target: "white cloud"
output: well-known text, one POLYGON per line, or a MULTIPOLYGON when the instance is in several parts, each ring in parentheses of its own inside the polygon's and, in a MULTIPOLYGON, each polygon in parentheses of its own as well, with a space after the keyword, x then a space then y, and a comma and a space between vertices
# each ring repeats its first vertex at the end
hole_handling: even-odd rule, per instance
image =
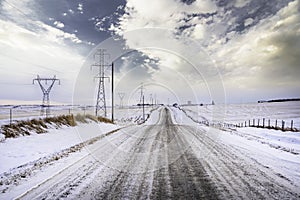
POLYGON ((152 0, 151 2, 143 0, 128 0, 125 9, 125 13, 120 19, 120 23, 118 27, 113 26, 110 30, 119 33, 134 30, 140 28, 146 28, 153 27, 158 28, 175 29, 180 25, 180 21, 185 18, 188 14, 192 14, 201 12, 204 13, 210 13, 215 12, 217 8, 216 5, 209 0, 197 0, 190 5, 188 5, 179 1, 171 0, 163 0, 165 1, 157 0, 152 0))
POLYGON ((186 5, 183 10, 184 11, 190 13, 212 13, 217 11, 217 7, 213 1, 209 0, 197 0, 190 5, 186 5))
POLYGON ((74 14, 75 13, 72 9, 68 9, 68 11, 70 14, 74 14))
POLYGON ((58 28, 64 28, 64 24, 63 23, 59 21, 55 21, 53 24, 58 28))
POLYGON ((83 11, 83 4, 79 3, 77 7, 78 12, 79 11, 83 11))
POLYGON ((204 25, 198 24, 194 27, 193 35, 192 33, 193 38, 198 39, 203 39, 205 34, 205 28, 202 26, 204 25))
MULTIPOLYGON (((282 8, 278 13, 271 17, 261 20, 258 24, 242 33, 234 32, 236 31, 227 32, 229 26, 233 26, 236 22, 236 18, 232 17, 230 13, 218 8, 210 1, 196 1, 190 5, 185 4, 178 1, 167 0, 163 1, 155 0, 150 2, 141 0, 127 0, 125 14, 121 17, 119 25, 112 25, 110 30, 123 37, 126 41, 126 45, 131 48, 140 50, 148 56, 157 58, 161 67, 166 66, 176 70, 180 73, 184 74, 188 77, 193 71, 187 67, 189 65, 180 58, 180 55, 197 64, 197 68, 205 78, 213 77, 217 74, 212 64, 215 63, 219 68, 219 73, 223 76, 223 80, 227 88, 233 91, 234 88, 248 90, 270 88, 275 85, 280 86, 295 85, 295 81, 299 82, 295 74, 299 73, 300 54, 299 49, 299 21, 300 17, 297 9, 298 5, 298 0, 290 3, 286 8, 282 8), (193 14, 217 12, 212 16, 205 17, 191 16, 193 14), (166 52, 145 50, 143 47, 157 47, 166 52), (206 59, 203 53, 197 54, 203 49, 208 52, 206 59), (157 31, 157 27, 168 31, 164 33, 157 31), (196 45, 192 46, 190 40, 195 40, 196 45), (269 73, 273 73, 276 78, 270 78, 269 73), (179 31, 181 26, 185 26, 182 32, 179 31), (205 48, 197 50, 197 45, 205 48), (227 22, 223 22, 224 18, 229 18, 227 22), (187 19, 188 14, 190 16, 188 21, 187 19), (201 64, 201 60, 204 60, 203 64, 201 64)), ((238 0, 234 3, 236 7, 245 7, 250 1, 246 0, 238 0)), ((249 18, 244 21, 244 25, 248 26, 253 24, 254 18, 249 18)), ((286 89, 283 87, 276 92, 280 93, 286 89)), ((239 89, 236 94, 240 93, 239 89)))
POLYGON ((236 0, 235 5, 235 7, 240 7, 238 8, 246 6, 247 4, 251 2, 251 0, 236 0))
POLYGON ((300 22, 300 16, 297 10, 297 1, 294 1, 280 11, 274 16, 264 20, 259 24, 251 29, 248 33, 241 35, 234 34, 229 42, 225 45, 219 48, 213 56, 217 61, 217 63, 225 73, 224 75, 230 84, 243 84, 249 88, 272 88, 275 86, 289 85, 290 86, 295 85, 299 80, 296 74, 300 74, 300 70, 298 66, 300 62, 299 55, 300 57, 300 26, 294 25, 300 22))
MULTIPOLYGON (((71 34, 63 31, 57 28, 63 28, 64 24, 51 18, 48 19, 57 27, 49 26, 40 21, 36 20, 34 8, 30 5, 33 1, 8 1, 15 6, 11 9, 9 4, 2 2, 3 15, 8 17, 13 20, 0 20, 0 48, 6 50, 0 53, 0 58, 2 66, 1 72, 2 80, 8 82, 15 80, 20 84, 19 88, 11 86, 4 85, 8 91, 13 88, 13 90, 19 89, 18 94, 6 93, 8 99, 19 98, 30 100, 40 100, 40 91, 34 92, 38 88, 23 86, 28 83, 31 84, 31 80, 38 74, 48 77, 56 74, 58 78, 62 79, 64 86, 62 89, 57 88, 55 91, 59 93, 57 101, 70 102, 71 100, 73 82, 83 62, 84 58, 73 49, 67 45, 66 41, 70 41, 74 44, 84 43, 75 34, 71 34), (23 8, 20 12, 16 8, 23 8)), ((1 84, 1 92, 3 86, 1 84)))
POLYGON ((244 23, 244 26, 248 26, 252 24, 254 21, 252 18, 247 18, 244 23))

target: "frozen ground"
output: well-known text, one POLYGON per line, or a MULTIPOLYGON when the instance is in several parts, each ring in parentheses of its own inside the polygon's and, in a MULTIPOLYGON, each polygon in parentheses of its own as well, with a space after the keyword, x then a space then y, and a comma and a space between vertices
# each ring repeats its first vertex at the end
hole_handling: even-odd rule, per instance
MULTIPOLYGON (((198 125, 212 135, 216 136, 215 138, 227 144, 244 152, 248 156, 252 157, 253 159, 267 167, 272 169, 292 181, 300 188, 300 136, 299 132, 295 132, 265 129, 249 127, 245 128, 222 128, 220 129, 198 125)), ((253 116, 258 118, 261 117, 272 117, 276 118, 280 115, 284 119, 295 119, 299 121, 300 103, 298 102, 294 103, 275 103, 269 104, 270 108, 268 109, 264 106, 259 105, 257 106, 262 107, 268 112, 266 114, 257 112, 253 112, 253 116), (274 107, 280 105, 278 111, 274 107), (269 109, 272 108, 273 112, 269 109)), ((228 123, 233 122, 237 122, 237 117, 243 115, 247 117, 251 116, 251 114, 244 114, 238 111, 238 107, 244 107, 245 105, 230 105, 231 111, 227 113, 226 118, 223 120, 228 123), (235 108, 236 112, 232 112, 235 108)), ((184 124, 195 125, 195 122, 193 121, 177 108, 171 108, 175 114, 174 117, 178 124, 184 124)), ((203 110, 213 110, 212 105, 211 108, 200 107, 200 112, 198 115, 195 111, 191 110, 192 108, 197 109, 197 107, 189 107, 188 115, 194 114, 195 119, 201 119, 203 115, 209 119, 209 115, 213 112, 203 112, 203 110)), ((250 109, 256 106, 255 104, 251 104, 245 107, 244 113, 252 113, 250 109)))
POLYGON ((281 119, 282 120, 286 121, 286 126, 290 126, 291 119, 294 121, 294 127, 300 130, 300 104, 300 101, 290 102, 266 103, 258 103, 240 104, 218 105, 191 106, 187 106, 181 107, 191 116, 195 119, 201 120, 205 120, 217 122, 224 122, 234 124, 242 123, 249 120, 252 124, 254 118, 257 124, 257 119, 261 119, 260 123, 262 123, 262 119, 265 118, 266 120, 270 119, 271 125, 275 125, 275 120, 278 120, 278 126, 280 126, 281 119))
MULTIPOLYGON (((0 126, 4 124, 8 124, 10 121, 10 109, 12 109, 12 119, 13 121, 30 119, 35 118, 44 117, 41 114, 41 107, 37 105, 22 105, 18 106, 6 105, 0 105, 0 126)), ((143 115, 141 107, 134 106, 125 107, 121 108, 117 106, 114 111, 114 117, 117 123, 127 124, 130 123, 136 123, 141 120, 143 115)), ((76 106, 64 105, 62 106, 51 106, 50 108, 51 116, 65 115, 72 114, 74 115, 79 114, 90 114, 94 116, 95 108, 91 106, 76 106)), ((149 115, 152 110, 156 108, 155 106, 149 106, 145 108, 145 116, 149 115)), ((107 117, 110 118, 111 116, 111 108, 107 108, 107 117)))
MULTIPOLYGON (((61 130, 51 130, 50 133, 17 138, 0 143, 1 169, 0 199, 10 199, 18 197, 22 199, 55 199, 59 198, 76 199, 135 199, 139 198, 164 199, 168 198, 179 199, 282 199, 299 199, 300 175, 300 137, 298 133, 284 132, 272 130, 251 128, 229 129, 220 129, 198 125, 177 108, 166 108, 162 107, 154 111, 145 124, 137 125, 130 122, 126 126, 82 124, 76 129, 67 127, 61 130), (11 165, 1 165, 6 158, 11 165), (107 131, 117 129, 111 133, 107 131)), ((191 107, 191 113, 196 113, 195 107, 191 107)), ((126 117, 127 113, 123 112, 122 116, 126 117)), ((237 108, 235 113, 239 113, 237 108)))

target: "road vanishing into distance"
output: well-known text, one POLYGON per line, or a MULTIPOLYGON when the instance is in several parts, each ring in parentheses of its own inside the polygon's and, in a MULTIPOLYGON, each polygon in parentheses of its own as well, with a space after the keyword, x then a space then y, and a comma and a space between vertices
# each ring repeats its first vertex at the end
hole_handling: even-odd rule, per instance
POLYGON ((152 113, 149 120, 145 124, 131 126, 123 128, 87 147, 90 153, 86 156, 54 176, 28 191, 18 198, 22 199, 152 199, 300 199, 299 193, 292 183, 256 161, 235 147, 223 144, 216 136, 200 126, 181 124, 177 122, 172 108, 162 107, 152 113))

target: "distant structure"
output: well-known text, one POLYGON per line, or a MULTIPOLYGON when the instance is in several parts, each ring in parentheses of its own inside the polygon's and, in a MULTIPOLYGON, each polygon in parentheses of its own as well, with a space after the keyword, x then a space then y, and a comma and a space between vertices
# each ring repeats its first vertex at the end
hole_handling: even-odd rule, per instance
POLYGON ((50 114, 50 100, 49 95, 52 88, 55 82, 58 81, 58 82, 60 86, 60 80, 55 77, 57 76, 55 76, 52 78, 40 78, 39 74, 38 76, 37 74, 37 78, 33 79, 33 84, 37 81, 43 93, 43 98, 41 110, 41 114, 42 116, 46 114, 46 116, 47 118, 50 114), (48 82, 50 82, 50 83, 47 87, 48 82))
POLYGON ((144 86, 142 82, 140 88, 139 86, 140 92, 139 104, 141 104, 141 105, 145 103, 143 103, 144 91, 144 86))
POLYGON ((154 103, 153 100, 154 102, 153 98, 153 96, 152 92, 149 96, 149 103, 152 107, 154 103))
POLYGON ((213 99, 211 105, 215 105, 215 101, 214 103, 213 99))
POLYGON ((103 116, 106 117, 107 115, 106 99, 105 94, 105 82, 104 80, 109 77, 105 77, 105 68, 108 67, 112 67, 112 65, 106 63, 105 61, 105 57, 109 56, 109 54, 107 54, 105 49, 98 49, 96 53, 95 52, 94 57, 95 63, 90 67, 96 67, 99 69, 98 74, 95 78, 99 79, 98 85, 98 89, 96 103, 95 114, 97 117, 100 111, 104 112, 103 113, 103 116))
POLYGON ((192 104, 192 102, 191 101, 187 101, 187 105, 191 106, 192 104))
POLYGON ((300 101, 300 98, 293 98, 291 99, 280 99, 266 100, 259 100, 258 103, 267 103, 282 102, 287 102, 296 101, 300 101))
POLYGON ((123 108, 124 107, 123 100, 125 96, 125 93, 123 92, 119 92, 118 95, 120 99, 120 108, 123 108))

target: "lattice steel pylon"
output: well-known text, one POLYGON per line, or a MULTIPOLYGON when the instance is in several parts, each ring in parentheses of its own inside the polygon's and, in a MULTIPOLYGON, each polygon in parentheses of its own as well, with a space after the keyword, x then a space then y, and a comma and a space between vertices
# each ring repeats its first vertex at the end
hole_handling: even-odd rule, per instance
POLYGON ((94 77, 99 79, 98 85, 98 89, 96 102, 95 115, 98 116, 100 110, 101 111, 102 111, 104 115, 104 117, 107 117, 106 96, 105 98, 105 78, 109 78, 107 77, 105 77, 105 67, 112 66, 105 63, 105 56, 109 56, 110 55, 104 52, 107 50, 103 49, 98 49, 96 53, 94 55, 94 59, 97 62, 90 67, 98 67, 99 69, 98 76, 94 77))
POLYGON ((140 95, 139 104, 143 104, 144 88, 144 86, 142 82, 141 85, 138 89, 140 89, 140 95))
POLYGON ((33 84, 37 81, 43 93, 43 98, 41 110, 41 115, 45 115, 45 113, 47 118, 50 114, 50 100, 49 95, 52 88, 55 82, 58 81, 58 82, 60 86, 60 80, 55 77, 57 76, 55 76, 52 78, 40 78, 38 74, 37 77, 38 78, 33 79, 33 84), (47 88, 47 82, 50 82, 49 86, 47 88), (41 83, 44 82, 45 84, 41 83))
POLYGON ((123 100, 125 96, 125 93, 123 92, 119 92, 118 95, 120 99, 120 108, 123 108, 124 104, 123 106, 123 100))

